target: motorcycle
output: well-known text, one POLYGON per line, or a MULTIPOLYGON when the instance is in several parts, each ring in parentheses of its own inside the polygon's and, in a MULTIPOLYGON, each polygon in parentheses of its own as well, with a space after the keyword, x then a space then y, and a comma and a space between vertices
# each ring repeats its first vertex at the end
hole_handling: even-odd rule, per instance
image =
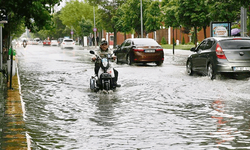
POLYGON ((110 59, 112 59, 111 54, 107 54, 107 56, 102 58, 102 57, 96 54, 95 53, 95 52, 91 50, 90 53, 96 56, 96 60, 94 61, 98 61, 101 60, 100 69, 99 67, 98 75, 92 76, 91 75, 90 82, 90 88, 91 90, 96 92, 100 90, 101 90, 104 92, 110 93, 108 92, 113 91, 116 89, 115 83, 114 85, 115 77, 115 76, 113 68, 112 68, 110 63, 110 59))
POLYGON ((28 45, 27 44, 26 42, 23 42, 23 46, 24 48, 28 45))

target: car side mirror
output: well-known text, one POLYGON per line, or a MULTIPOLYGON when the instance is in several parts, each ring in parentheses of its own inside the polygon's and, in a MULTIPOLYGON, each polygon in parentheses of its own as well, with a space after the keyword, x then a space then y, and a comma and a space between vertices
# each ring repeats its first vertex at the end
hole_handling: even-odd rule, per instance
POLYGON ((116 45, 117 50, 119 47, 120 49, 120 45, 116 45))
POLYGON ((96 53, 92 50, 90 50, 90 54, 94 54, 96 53))
POLYGON ((114 50, 113 53, 116 54, 117 52, 117 50, 114 50))
POLYGON ((190 51, 195 52, 196 50, 196 48, 194 47, 190 49, 190 51))

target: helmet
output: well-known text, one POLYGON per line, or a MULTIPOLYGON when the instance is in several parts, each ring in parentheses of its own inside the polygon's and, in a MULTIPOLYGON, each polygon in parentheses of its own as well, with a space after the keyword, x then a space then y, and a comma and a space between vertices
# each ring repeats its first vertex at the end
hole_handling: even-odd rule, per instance
POLYGON ((106 44, 107 46, 107 42, 108 41, 104 40, 100 42, 102 43, 100 45, 106 44))

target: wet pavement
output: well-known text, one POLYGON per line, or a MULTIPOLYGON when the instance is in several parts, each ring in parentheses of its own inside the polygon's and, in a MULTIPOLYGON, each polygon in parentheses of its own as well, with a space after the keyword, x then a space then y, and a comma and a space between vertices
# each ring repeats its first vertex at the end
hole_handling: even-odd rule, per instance
POLYGON ((74 50, 66 49, 62 50, 57 47, 50 47, 34 46, 30 45, 25 49, 21 48, 17 50, 18 58, 18 64, 21 86, 22 97, 25 104, 25 128, 31 140, 31 145, 32 149, 90 149, 107 149, 111 150, 124 149, 135 149, 180 150, 185 149, 202 150, 206 149, 210 150, 219 149, 250 149, 249 132, 249 102, 250 97, 249 92, 249 88, 250 83, 248 78, 240 80, 237 80, 228 78, 210 81, 207 77, 197 75, 191 76, 186 75, 185 70, 185 62, 189 51, 182 52, 176 50, 174 57, 171 50, 165 50, 165 60, 163 66, 159 67, 153 64, 129 66, 125 64, 121 65, 113 64, 115 68, 119 71, 119 83, 123 86, 111 94, 96 93, 89 91, 89 78, 94 73, 93 69, 94 65, 90 60, 91 56, 87 49, 83 50, 75 49, 74 50))

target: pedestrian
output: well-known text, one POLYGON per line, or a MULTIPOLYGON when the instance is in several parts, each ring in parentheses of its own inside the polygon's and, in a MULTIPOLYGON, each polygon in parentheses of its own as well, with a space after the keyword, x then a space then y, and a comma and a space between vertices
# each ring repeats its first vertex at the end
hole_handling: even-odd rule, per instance
POLYGON ((97 35, 96 40, 98 46, 99 44, 99 37, 97 35))
POLYGON ((95 40, 94 35, 92 38, 93 46, 95 46, 95 40))
POLYGON ((88 37, 88 40, 89 44, 87 45, 92 46, 92 39, 89 35, 88 37))
MULTIPOLYGON (((102 57, 104 57, 109 54, 111 54, 111 51, 107 48, 109 47, 107 41, 105 40, 103 40, 100 45, 100 47, 98 51, 98 55, 102 57)), ((98 76, 98 72, 100 68, 101 62, 101 60, 97 60, 95 55, 94 57, 93 55, 92 60, 93 61, 95 61, 95 67, 94 72, 95 70, 95 75, 98 76)), ((114 81, 114 85, 117 87, 121 87, 119 86, 121 85, 117 84, 118 78, 118 71, 116 69, 112 69, 114 70, 115 77, 114 81)), ((117 57, 113 55, 112 57, 115 61, 116 58, 117 57)))

